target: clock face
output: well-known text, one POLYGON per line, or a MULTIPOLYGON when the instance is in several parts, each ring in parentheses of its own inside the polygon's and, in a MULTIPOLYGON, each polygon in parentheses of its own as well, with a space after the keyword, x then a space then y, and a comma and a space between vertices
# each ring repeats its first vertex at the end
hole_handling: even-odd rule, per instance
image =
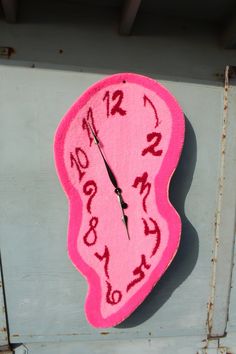
POLYGON ((126 73, 113 75, 93 85, 74 103, 60 123, 55 136, 55 158, 58 174, 69 201, 68 251, 73 264, 87 278, 88 290, 85 307, 87 319, 94 327, 109 327, 118 324, 131 314, 145 298, 163 274, 171 262, 178 248, 181 230, 180 218, 169 201, 168 194, 170 180, 178 162, 184 140, 184 120, 182 112, 175 98, 162 86, 152 79, 135 74, 126 73))

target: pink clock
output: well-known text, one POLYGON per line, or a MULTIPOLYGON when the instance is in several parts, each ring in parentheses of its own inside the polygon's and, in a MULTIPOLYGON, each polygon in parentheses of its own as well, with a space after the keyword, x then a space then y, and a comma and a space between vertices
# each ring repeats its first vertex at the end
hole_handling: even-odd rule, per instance
POLYGON ((168 90, 154 80, 144 76, 128 73, 123 73, 111 76, 93 85, 73 104, 60 123, 55 136, 55 160, 58 174, 69 202, 68 249, 70 258, 75 266, 85 277, 88 283, 88 291, 85 306, 87 319, 94 327, 110 327, 119 323, 129 316, 146 297, 166 270, 176 253, 180 241, 181 227, 180 217, 171 204, 168 197, 170 180, 179 160, 184 138, 184 118, 180 106, 168 90))

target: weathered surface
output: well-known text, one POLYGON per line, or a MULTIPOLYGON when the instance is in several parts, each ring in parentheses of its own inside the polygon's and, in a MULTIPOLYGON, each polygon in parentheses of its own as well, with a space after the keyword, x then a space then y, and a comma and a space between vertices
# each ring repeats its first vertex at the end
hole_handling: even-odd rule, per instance
POLYGON ((212 249, 218 180, 222 123, 223 89, 219 87, 166 81, 165 85, 172 91, 182 106, 187 117, 185 145, 180 163, 171 185, 171 200, 182 217, 183 227, 182 238, 179 251, 169 270, 141 307, 126 321, 118 327, 107 330, 110 334, 104 335, 89 326, 84 318, 83 301, 86 291, 85 281, 69 262, 66 251, 67 204, 55 173, 52 149, 53 135, 59 120, 67 108, 83 90, 98 79, 101 75, 6 67, 2 66, 0 70, 0 80, 5 82, 4 87, 0 86, 1 139, 4 147, 1 151, 1 199, 1 240, 11 341, 16 343, 57 341, 130 339, 170 336, 208 335, 205 327, 211 270, 212 249))

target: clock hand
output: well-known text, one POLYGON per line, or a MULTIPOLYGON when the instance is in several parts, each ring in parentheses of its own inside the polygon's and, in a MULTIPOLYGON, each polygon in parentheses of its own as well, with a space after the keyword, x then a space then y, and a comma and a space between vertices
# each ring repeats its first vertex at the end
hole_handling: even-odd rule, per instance
POLYGON ((122 213, 122 220, 126 228, 128 238, 130 241, 130 237, 128 227, 128 217, 124 212, 124 207, 122 205, 123 199, 122 201, 121 192, 119 188, 117 189, 119 190, 114 192, 117 193, 119 202, 121 207, 122 213))
POLYGON ((121 203, 121 204, 124 209, 128 207, 128 205, 124 202, 122 198, 121 193, 122 192, 118 185, 116 178, 106 160, 102 151, 100 147, 100 144, 98 138, 89 123, 90 122, 87 122, 91 132, 94 138, 94 141, 97 146, 105 164, 106 168, 107 171, 111 182, 115 188, 115 193, 118 195, 119 192, 119 196, 121 203))
POLYGON ((122 197, 122 191, 119 187, 116 179, 115 176, 112 171, 106 160, 102 151, 99 144, 99 140, 89 123, 87 120, 87 122, 88 126, 93 136, 95 144, 97 145, 100 153, 102 157, 105 164, 105 166, 111 182, 115 188, 115 192, 117 195, 119 203, 121 207, 122 213, 122 220, 126 228, 128 238, 130 241, 130 237, 128 229, 128 217, 124 212, 124 208, 125 210, 128 206, 127 203, 125 203, 122 197))

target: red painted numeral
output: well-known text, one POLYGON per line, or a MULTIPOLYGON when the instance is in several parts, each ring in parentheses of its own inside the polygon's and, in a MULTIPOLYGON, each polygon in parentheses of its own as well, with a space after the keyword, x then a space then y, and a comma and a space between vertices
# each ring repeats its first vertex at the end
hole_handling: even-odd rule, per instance
POLYGON ((88 110, 87 114, 87 118, 86 119, 84 118, 82 122, 82 128, 87 131, 90 147, 93 141, 93 137, 88 125, 87 122, 88 120, 92 128, 96 135, 98 135, 98 130, 96 128, 94 121, 93 111, 91 107, 88 110))
POLYGON ((154 140, 153 144, 152 144, 146 148, 142 151, 142 156, 147 155, 145 154, 150 153, 154 156, 160 156, 162 154, 163 150, 160 150, 156 149, 160 142, 162 137, 161 133, 154 132, 147 135, 147 141, 150 142, 154 140))
POLYGON ((124 96, 124 95, 123 91, 119 90, 117 90, 112 94, 112 98, 110 98, 110 91, 106 91, 106 92, 103 98, 103 101, 106 101, 106 109, 107 117, 108 117, 111 115, 109 114, 114 115, 117 113, 122 116, 126 116, 126 112, 121 106, 124 96), (111 109, 111 100, 114 101, 116 101, 112 107, 111 109))
POLYGON ((83 238, 85 245, 89 246, 88 247, 92 246, 96 243, 97 239, 97 234, 95 229, 98 223, 98 218, 96 217, 92 217, 90 220, 89 224, 90 228, 89 229, 86 233, 83 238))
POLYGON ((83 191, 85 195, 90 196, 87 203, 87 209, 90 214, 91 212, 91 204, 93 199, 97 192, 97 186, 95 182, 96 181, 90 180, 86 182, 83 187, 83 191))
POLYGON ((107 90, 103 98, 103 101, 106 101, 106 108, 107 112, 106 113, 108 118, 110 114, 110 92, 108 91, 107 90))
POLYGON ((134 286, 142 280, 145 276, 145 274, 142 268, 146 269, 147 270, 149 269, 151 265, 146 263, 146 260, 145 255, 141 255, 141 262, 139 266, 134 269, 133 274, 133 275, 137 275, 137 278, 136 278, 128 284, 127 289, 126 287, 127 292, 134 286))
POLYGON ((157 223, 153 218, 149 217, 149 221, 151 221, 153 228, 151 229, 148 224, 146 220, 143 218, 142 218, 144 225, 144 232, 146 236, 150 235, 155 235, 156 240, 155 241, 155 245, 152 251, 151 257, 155 255, 159 247, 160 243, 161 235, 159 227, 157 223))
POLYGON ((85 172, 81 170, 83 169, 87 169, 89 165, 89 161, 87 156, 83 149, 79 147, 76 147, 75 149, 75 153, 70 153, 70 157, 71 167, 72 168, 75 166, 78 172, 79 180, 80 182, 81 180, 85 174, 85 172))
POLYGON ((155 107, 155 106, 151 100, 145 95, 143 96, 144 104, 145 107, 148 101, 149 104, 152 108, 154 112, 156 122, 155 127, 156 128, 159 124, 159 119, 156 108, 155 107))
POLYGON ((136 177, 136 178, 132 186, 135 188, 137 188, 139 184, 141 185, 140 190, 140 195, 145 194, 143 198, 143 208, 145 212, 147 212, 146 201, 147 198, 150 192, 151 187, 151 183, 149 182, 147 182, 148 175, 147 171, 146 173, 145 171, 141 177, 136 177))
POLYGON ((106 280, 107 287, 106 300, 108 304, 114 305, 120 302, 122 298, 122 294, 121 291, 117 290, 112 291, 112 287, 110 283, 107 281, 106 280))
POLYGON ((98 254, 96 251, 95 256, 101 261, 105 260, 104 269, 106 277, 109 278, 108 267, 110 256, 109 250, 107 246, 105 244, 105 249, 103 255, 98 254))

